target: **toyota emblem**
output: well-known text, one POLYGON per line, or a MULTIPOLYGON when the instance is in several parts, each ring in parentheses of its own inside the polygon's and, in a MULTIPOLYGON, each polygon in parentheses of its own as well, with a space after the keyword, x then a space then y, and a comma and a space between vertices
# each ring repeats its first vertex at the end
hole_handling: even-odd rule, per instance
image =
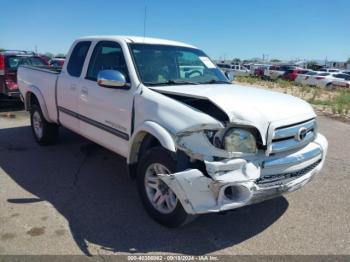
POLYGON ((301 141, 306 137, 307 133, 307 129, 303 127, 301 128, 300 128, 298 132, 297 139, 299 141, 301 141))

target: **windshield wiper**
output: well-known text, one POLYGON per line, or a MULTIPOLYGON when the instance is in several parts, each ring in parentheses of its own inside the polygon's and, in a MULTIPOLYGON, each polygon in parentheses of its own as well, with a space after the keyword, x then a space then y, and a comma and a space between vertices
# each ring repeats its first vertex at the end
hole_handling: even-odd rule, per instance
POLYGON ((168 80, 164 82, 145 82, 144 84, 151 86, 155 86, 160 85, 158 86, 165 85, 197 85, 200 83, 195 82, 179 80, 168 80))
POLYGON ((199 84, 232 84, 231 82, 223 80, 217 80, 213 79, 211 80, 210 80, 206 82, 202 82, 199 84))

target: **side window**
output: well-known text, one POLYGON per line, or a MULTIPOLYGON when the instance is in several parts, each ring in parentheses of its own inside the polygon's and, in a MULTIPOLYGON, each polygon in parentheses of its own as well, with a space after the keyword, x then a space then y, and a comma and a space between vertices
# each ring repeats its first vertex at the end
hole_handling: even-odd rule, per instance
POLYGON ((95 46, 89 65, 87 73, 86 78, 92 80, 97 80, 98 73, 102 70, 117 70, 121 72, 125 76, 127 81, 129 81, 127 68, 122 49, 118 43, 114 42, 105 41, 101 41, 95 46))
POLYGON ((346 78, 347 75, 343 74, 337 74, 333 75, 335 78, 341 78, 342 79, 346 78))
POLYGON ((75 77, 79 77, 81 73, 84 63, 85 59, 91 43, 90 41, 84 41, 76 44, 70 56, 69 61, 67 66, 67 70, 70 75, 75 77))

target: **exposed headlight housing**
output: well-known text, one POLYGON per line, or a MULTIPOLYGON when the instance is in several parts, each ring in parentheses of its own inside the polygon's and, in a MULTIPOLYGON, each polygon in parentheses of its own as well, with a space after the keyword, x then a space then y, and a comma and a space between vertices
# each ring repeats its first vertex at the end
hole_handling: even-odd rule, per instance
POLYGON ((250 131, 240 128, 231 128, 225 132, 223 139, 223 146, 225 150, 231 153, 235 152, 239 152, 249 154, 255 154, 257 151, 257 145, 256 140, 254 136, 250 131))

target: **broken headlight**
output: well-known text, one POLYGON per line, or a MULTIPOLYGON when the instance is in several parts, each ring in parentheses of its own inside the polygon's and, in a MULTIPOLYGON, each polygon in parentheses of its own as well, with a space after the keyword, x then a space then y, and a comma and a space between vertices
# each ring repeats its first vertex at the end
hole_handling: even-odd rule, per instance
POLYGON ((231 128, 226 131, 226 132, 223 137, 223 146, 226 151, 231 152, 240 152, 249 154, 253 154, 257 152, 257 147, 256 140, 253 134, 249 131, 244 129, 238 128, 231 128))

